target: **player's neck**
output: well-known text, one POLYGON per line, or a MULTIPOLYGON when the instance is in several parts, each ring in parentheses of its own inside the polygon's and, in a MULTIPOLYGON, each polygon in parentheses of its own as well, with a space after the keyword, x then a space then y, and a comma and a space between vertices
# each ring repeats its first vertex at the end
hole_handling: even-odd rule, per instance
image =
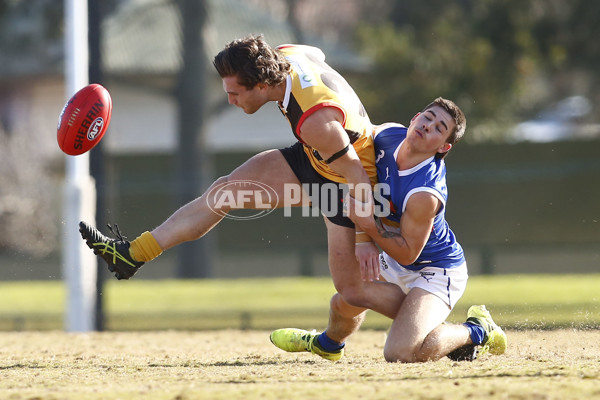
POLYGON ((278 101, 276 102, 282 103, 285 97, 287 83, 285 81, 275 86, 270 87, 270 91, 269 98, 272 101, 278 101))
POLYGON ((434 154, 425 153, 417 151, 410 143, 404 142, 401 146, 398 152, 396 159, 396 163, 399 170, 407 170, 414 167, 418 165, 422 162, 433 156, 434 154))

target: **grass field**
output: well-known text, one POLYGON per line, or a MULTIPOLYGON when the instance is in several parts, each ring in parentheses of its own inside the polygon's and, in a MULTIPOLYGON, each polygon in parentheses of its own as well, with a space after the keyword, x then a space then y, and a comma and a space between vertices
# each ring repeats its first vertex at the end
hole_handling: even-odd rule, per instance
POLYGON ((270 344, 267 331, 222 330, 195 332, 170 331, 156 332, 114 332, 83 334, 68 334, 60 332, 0 332, 0 398, 16 400, 35 399, 39 400, 154 399, 188 400, 193 399, 426 399, 600 399, 600 332, 595 330, 509 331, 510 346, 506 354, 501 356, 484 356, 473 362, 453 362, 447 359, 421 364, 390 364, 383 361, 382 354, 384 335, 382 331, 364 330, 348 340, 347 354, 340 362, 332 363, 307 353, 284 353, 270 344))
MULTIPOLYGON (((127 281, 111 280, 107 282, 102 296, 106 315, 106 329, 115 331, 134 330, 181 329, 196 330, 237 328, 242 329, 270 329, 285 325, 293 324, 322 330, 327 320, 329 300, 334 291, 330 278, 274 278, 266 279, 164 281, 135 280, 127 281)), ((581 275, 522 275, 476 276, 470 278, 465 295, 461 298, 449 319, 455 322, 463 321, 468 307, 472 304, 486 304, 499 324, 512 329, 538 329, 577 328, 587 329, 600 327, 600 274, 581 275)), ((66 292, 64 283, 59 281, 33 282, 0 282, 0 330, 51 330, 62 329, 66 292)), ((364 327, 371 329, 388 329, 389 320, 375 313, 369 313, 364 327)))
POLYGON ((76 334, 61 332, 66 290, 61 282, 13 282, 0 284, 0 335, 0 399, 177 399, 385 399, 396 398, 421 399, 600 399, 600 274, 551 276, 539 275, 476 277, 470 279, 468 289, 451 316, 452 321, 463 321, 468 305, 485 303, 509 335, 509 350, 502 356, 484 356, 472 363, 458 363, 447 360, 411 365, 385 363, 382 355, 385 332, 390 322, 373 312, 369 315, 363 329, 349 340, 346 355, 339 363, 331 363, 306 353, 285 353, 271 345, 268 338, 269 329, 285 326, 324 329, 327 317, 327 303, 334 290, 327 278, 248 279, 229 281, 108 281, 103 294, 108 332, 76 334))

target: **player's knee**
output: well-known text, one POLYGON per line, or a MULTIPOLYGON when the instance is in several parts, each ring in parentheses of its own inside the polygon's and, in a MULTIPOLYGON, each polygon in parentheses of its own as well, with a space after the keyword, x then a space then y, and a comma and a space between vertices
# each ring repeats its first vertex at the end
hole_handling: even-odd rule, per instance
POLYGON ((330 301, 330 309, 335 312, 339 313, 345 308, 345 304, 346 304, 342 297, 339 293, 335 293, 332 297, 330 301))
POLYGON ((352 285, 349 285, 338 288, 338 294, 342 297, 344 302, 351 306, 358 307, 362 307, 369 308, 365 294, 360 287, 352 285))
POLYGON ((346 302, 340 294, 336 293, 332 298, 330 302, 330 317, 337 321, 338 317, 347 321, 348 324, 351 319, 353 325, 357 328, 362 325, 366 315, 367 309, 360 307, 355 307, 346 302))
POLYGON ((396 363, 396 362, 405 363, 412 363, 420 361, 416 357, 413 349, 408 347, 391 347, 386 345, 384 348, 384 357, 387 362, 396 363))
POLYGON ((417 345, 411 344, 402 345, 397 343, 393 345, 386 343, 384 350, 384 357, 386 361, 390 362, 413 363, 417 363, 431 361, 435 361, 441 358, 436 351, 436 349, 424 349, 422 343, 417 345))
POLYGON ((340 293, 336 293, 331 299, 330 304, 331 310, 340 314, 345 315, 347 314, 349 310, 354 309, 353 304, 349 303, 340 293))

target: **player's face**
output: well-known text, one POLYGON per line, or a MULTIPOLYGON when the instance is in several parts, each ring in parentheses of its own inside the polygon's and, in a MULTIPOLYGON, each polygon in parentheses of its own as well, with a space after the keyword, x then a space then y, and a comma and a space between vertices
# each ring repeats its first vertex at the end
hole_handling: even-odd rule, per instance
POLYGON ((228 103, 243 109, 246 114, 253 114, 267 102, 266 85, 257 84, 253 89, 248 89, 244 86, 239 84, 236 76, 230 76, 222 79, 223 81, 223 87, 228 97, 228 103))
POLYGON ((425 153, 438 152, 442 153, 447 151, 452 147, 447 141, 452 131, 457 127, 451 115, 441 107, 434 106, 415 116, 408 127, 407 138, 416 148, 425 153))

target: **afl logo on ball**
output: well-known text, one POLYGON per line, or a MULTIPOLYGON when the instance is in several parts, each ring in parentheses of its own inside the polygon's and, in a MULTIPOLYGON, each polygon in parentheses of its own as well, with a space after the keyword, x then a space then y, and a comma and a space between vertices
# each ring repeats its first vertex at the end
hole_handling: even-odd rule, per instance
POLYGON ((98 117, 93 121, 88 130, 87 135, 87 139, 91 141, 95 140, 95 139, 102 130, 102 128, 104 124, 104 120, 102 117, 98 117))

